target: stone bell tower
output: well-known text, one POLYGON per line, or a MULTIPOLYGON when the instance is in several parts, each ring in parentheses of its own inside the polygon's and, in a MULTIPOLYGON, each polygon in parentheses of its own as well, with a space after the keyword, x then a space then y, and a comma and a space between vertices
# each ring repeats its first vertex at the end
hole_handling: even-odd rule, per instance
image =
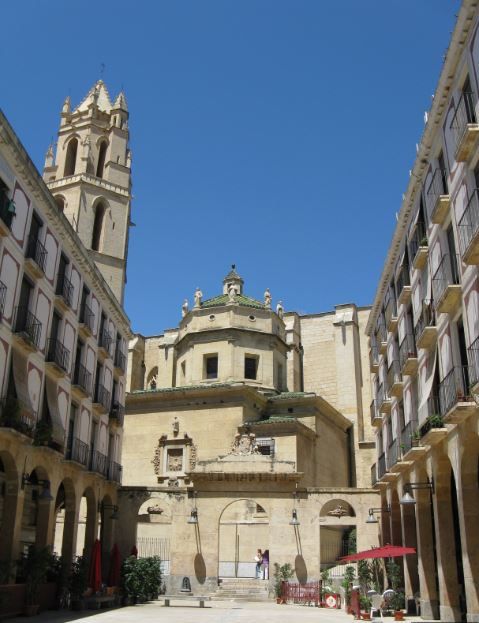
POLYGON ((130 218, 131 186, 131 154, 128 148, 129 133, 127 103, 122 91, 112 103, 104 82, 100 79, 90 90, 84 100, 73 110, 68 96, 63 105, 55 155, 53 144, 47 151, 43 176, 58 205, 70 222, 94 260, 117 299, 123 304, 130 218))

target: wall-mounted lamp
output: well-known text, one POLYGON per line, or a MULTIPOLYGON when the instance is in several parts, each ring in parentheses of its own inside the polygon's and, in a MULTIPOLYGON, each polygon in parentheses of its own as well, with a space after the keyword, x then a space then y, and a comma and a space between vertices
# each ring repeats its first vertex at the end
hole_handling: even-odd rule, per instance
POLYGON ((298 518, 296 506, 297 494, 298 496, 298 494, 296 490, 292 493, 293 497, 293 503, 292 518, 290 522, 289 521, 289 525, 298 526, 300 525, 300 522, 298 518))
POLYGON ((375 513, 390 513, 391 511, 390 506, 386 506, 388 507, 384 507, 370 508, 368 512, 368 517, 366 521, 366 523, 370 524, 374 524, 378 523, 378 519, 375 517, 375 513))
POLYGON ((21 488, 24 489, 26 485, 34 486, 41 485, 42 487, 42 491, 38 497, 39 500, 48 501, 52 501, 53 499, 50 489, 50 480, 46 479, 39 479, 34 475, 24 472, 22 475, 22 479, 21 488))
POLYGON ((193 507, 190 513, 190 516, 187 521, 188 524, 198 524, 198 510, 196 505, 197 493, 196 491, 193 491, 191 495, 193 499, 193 507))
POLYGON ((406 483, 404 486, 402 499, 401 497, 400 502, 401 505, 415 505, 416 501, 412 494, 413 490, 420 489, 430 489, 431 493, 434 494, 434 481, 428 478, 426 482, 410 483, 406 483))

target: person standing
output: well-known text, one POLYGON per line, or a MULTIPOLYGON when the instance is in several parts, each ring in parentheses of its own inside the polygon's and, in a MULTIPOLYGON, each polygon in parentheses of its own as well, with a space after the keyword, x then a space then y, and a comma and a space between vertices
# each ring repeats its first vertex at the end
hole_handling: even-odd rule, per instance
POLYGON ((261 577, 261 570, 263 559, 263 557, 261 549, 258 549, 254 559, 256 563, 256 579, 260 579, 261 577))
POLYGON ((265 580, 269 580, 269 549, 268 549, 263 552, 262 557, 262 579, 265 580))

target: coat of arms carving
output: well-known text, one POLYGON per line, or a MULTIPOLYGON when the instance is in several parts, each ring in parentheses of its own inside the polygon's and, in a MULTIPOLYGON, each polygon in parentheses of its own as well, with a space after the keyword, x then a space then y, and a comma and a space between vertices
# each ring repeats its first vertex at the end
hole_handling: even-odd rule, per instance
POLYGON ((259 453, 258 448, 256 442, 256 438, 255 434, 251 433, 237 433, 235 437, 231 451, 231 454, 236 455, 245 456, 259 453))

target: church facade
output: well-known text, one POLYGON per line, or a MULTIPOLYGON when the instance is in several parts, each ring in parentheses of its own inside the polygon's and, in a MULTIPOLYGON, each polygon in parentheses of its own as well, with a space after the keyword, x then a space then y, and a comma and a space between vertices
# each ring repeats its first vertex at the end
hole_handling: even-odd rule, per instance
POLYGON ((377 529, 366 522, 370 508, 378 506, 378 494, 371 488, 370 467, 374 445, 369 412, 370 394, 368 354, 364 330, 369 312, 351 305, 338 306, 333 312, 308 316, 285 312, 280 302, 273 311, 269 289, 261 302, 245 294, 243 280, 234 267, 224 279, 221 293, 206 300, 198 288, 192 309, 185 300, 179 327, 149 338, 137 334, 130 343, 127 408, 123 452, 124 476, 119 505, 122 529, 118 539, 125 555, 136 542, 140 551, 162 550, 168 561, 168 590, 179 590, 184 577, 188 577, 195 592, 217 590, 219 580, 255 577, 255 549, 269 550, 271 563, 291 563, 300 582, 319 578, 321 570, 336 565, 337 558, 354 545, 366 548, 377 543, 377 529))

